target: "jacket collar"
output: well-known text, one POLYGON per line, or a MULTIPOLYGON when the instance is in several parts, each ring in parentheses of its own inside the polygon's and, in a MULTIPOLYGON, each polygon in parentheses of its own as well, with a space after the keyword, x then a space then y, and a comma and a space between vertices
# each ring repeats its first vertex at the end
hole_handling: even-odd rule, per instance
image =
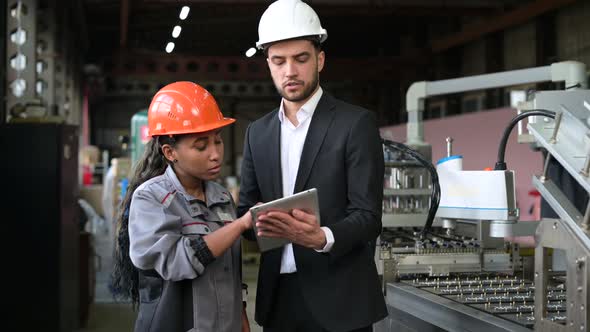
POLYGON ((299 166, 294 189, 294 193, 300 192, 304 189, 319 151, 323 143, 329 127, 335 115, 334 109, 335 105, 335 101, 333 97, 327 93, 324 92, 313 115, 307 135, 304 144, 299 166))
MULTIPOLYGON (((323 94, 323 90, 320 86, 318 89, 307 102, 303 105, 301 107, 296 114, 296 116, 299 122, 300 123, 309 117, 312 117, 323 94)), ((281 101, 280 106, 278 110, 278 116, 280 121, 283 122, 286 116, 284 108, 284 97, 281 101)))
MULTIPOLYGON (((304 144, 294 189, 294 193, 300 192, 304 189, 317 155, 324 141, 325 136, 335 114, 333 110, 335 106, 335 100, 328 92, 324 91, 318 103, 313 115, 304 144)), ((278 116, 274 116, 274 121, 270 121, 267 139, 263 140, 268 146, 268 150, 270 165, 269 174, 271 178, 272 189, 274 198, 278 198, 282 197, 282 181, 281 170, 280 147, 280 129, 281 125, 278 116)), ((277 108, 274 112, 278 112, 277 108)))
MULTIPOLYGON (((210 207, 216 204, 225 204, 230 201, 229 197, 229 192, 220 185, 214 182, 210 181, 205 181, 205 192, 207 203, 207 207, 210 207)), ((198 199, 192 196, 193 195, 188 194, 180 182, 173 168, 169 165, 168 165, 165 172, 165 175, 172 184, 177 193, 181 193, 184 198, 188 201, 194 201, 198 199)))

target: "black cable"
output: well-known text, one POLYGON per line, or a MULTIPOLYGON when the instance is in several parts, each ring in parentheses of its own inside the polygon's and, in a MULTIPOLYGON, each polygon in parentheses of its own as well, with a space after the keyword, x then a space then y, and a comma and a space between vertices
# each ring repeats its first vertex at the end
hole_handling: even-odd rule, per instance
POLYGON ((577 83, 571 86, 565 87, 565 90, 567 90, 575 88, 580 88, 581 86, 581 84, 579 83, 577 83))
POLYGON ((527 117, 534 116, 543 116, 553 118, 555 118, 555 112, 550 111, 541 109, 534 109, 536 110, 527 111, 518 115, 511 120, 509 124, 506 128, 504 132, 499 145, 498 154, 498 158, 494 170, 506 170, 507 166, 505 162, 505 155, 506 145, 511 132, 513 128, 518 122, 527 117))
POLYGON ((424 238, 425 236, 431 228, 440 202, 440 188, 437 171, 432 163, 424 158, 420 153, 401 143, 396 142, 384 139, 382 139, 382 142, 386 147, 400 151, 408 155, 425 167, 430 172, 432 185, 431 202, 425 225, 420 234, 420 238, 424 238))

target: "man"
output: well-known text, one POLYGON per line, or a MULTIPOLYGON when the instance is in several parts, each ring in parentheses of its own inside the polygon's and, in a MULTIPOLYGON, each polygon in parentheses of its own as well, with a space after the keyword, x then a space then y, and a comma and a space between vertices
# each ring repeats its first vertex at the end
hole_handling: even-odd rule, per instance
POLYGON ((299 0, 279 0, 269 6, 260 19, 258 48, 264 50, 273 81, 282 98, 280 107, 250 125, 245 138, 238 212, 241 216, 259 202, 266 202, 311 188, 318 188, 322 228, 317 223, 317 216, 296 209, 290 214, 271 211, 260 218, 257 225, 260 236, 288 238, 292 244, 262 253, 256 297, 256 320, 266 332, 311 331, 372 331, 372 324, 385 317, 387 313, 374 262, 374 243, 381 230, 382 197, 384 168, 382 149, 374 115, 369 111, 334 98, 319 87, 319 74, 324 67, 325 54, 320 48, 327 35, 313 9, 299 0))

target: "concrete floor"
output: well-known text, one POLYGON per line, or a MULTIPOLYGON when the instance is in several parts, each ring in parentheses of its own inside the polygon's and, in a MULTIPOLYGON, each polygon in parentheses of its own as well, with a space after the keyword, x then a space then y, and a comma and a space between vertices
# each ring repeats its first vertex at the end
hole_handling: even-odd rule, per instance
MULTIPOLYGON (((113 245, 109 230, 104 230, 95 234, 93 239, 96 253, 100 258, 100 268, 96 273, 95 299, 90 308, 87 326, 76 332, 128 332, 133 330, 136 314, 129 303, 118 303, 114 301, 108 288, 108 283, 112 268, 112 251, 113 245)), ((248 255, 243 268, 244 281, 248 284, 249 294, 247 306, 247 312, 252 332, 262 332, 262 328, 254 322, 254 302, 256 291, 256 285, 258 270, 257 259, 257 255, 248 255)))

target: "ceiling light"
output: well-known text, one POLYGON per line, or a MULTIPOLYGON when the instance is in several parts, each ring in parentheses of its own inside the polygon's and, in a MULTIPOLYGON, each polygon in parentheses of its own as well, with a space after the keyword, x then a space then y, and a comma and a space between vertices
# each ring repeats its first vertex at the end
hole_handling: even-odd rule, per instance
POLYGON ((172 42, 169 42, 166 47, 166 51, 167 53, 171 53, 173 50, 175 46, 176 45, 172 42))
POLYGON ((251 57, 256 53, 256 49, 252 47, 248 49, 245 54, 247 57, 251 57))
POLYGON ((180 35, 182 28, 180 26, 176 25, 173 29, 172 33, 172 37, 174 38, 178 38, 179 34, 180 35))
POLYGON ((190 9, 191 8, 187 6, 183 6, 182 8, 179 16, 180 20, 182 20, 186 19, 189 13, 190 9))

